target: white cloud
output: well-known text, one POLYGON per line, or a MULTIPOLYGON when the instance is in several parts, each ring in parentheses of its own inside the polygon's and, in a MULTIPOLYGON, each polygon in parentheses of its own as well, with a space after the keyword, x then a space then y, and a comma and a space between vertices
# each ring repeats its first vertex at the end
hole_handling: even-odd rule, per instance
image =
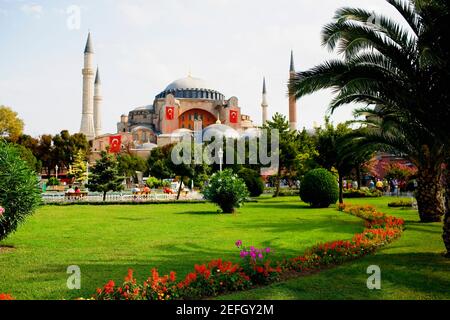
POLYGON ((32 16, 36 18, 40 18, 42 16, 43 12, 43 8, 41 5, 33 4, 25 4, 20 7, 20 9, 21 11, 30 16, 32 16))

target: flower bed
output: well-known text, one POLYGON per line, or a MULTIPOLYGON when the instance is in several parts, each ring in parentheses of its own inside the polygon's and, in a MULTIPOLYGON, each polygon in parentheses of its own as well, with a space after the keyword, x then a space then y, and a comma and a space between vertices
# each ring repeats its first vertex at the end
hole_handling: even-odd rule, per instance
POLYGON ((373 252, 378 248, 391 242, 399 237, 403 231, 404 221, 377 211, 373 206, 352 206, 340 205, 339 210, 366 220, 366 227, 362 233, 357 234, 350 240, 341 240, 319 244, 309 249, 301 256, 281 261, 270 261, 271 248, 258 249, 254 247, 246 248, 240 240, 236 241, 236 246, 240 251, 241 264, 237 264, 219 259, 200 265, 195 265, 194 270, 183 279, 177 282, 176 273, 172 272, 168 275, 161 276, 156 269, 152 269, 152 274, 142 285, 137 283, 133 275, 133 270, 130 270, 123 284, 117 286, 111 279, 103 288, 99 288, 93 298, 99 300, 169 300, 198 299, 208 297, 212 297, 229 292, 245 290, 258 285, 265 285, 287 277, 298 276, 308 272, 315 271, 356 259, 373 252))
POLYGON ((0 301, 5 300, 14 300, 14 298, 9 294, 0 293, 0 301))

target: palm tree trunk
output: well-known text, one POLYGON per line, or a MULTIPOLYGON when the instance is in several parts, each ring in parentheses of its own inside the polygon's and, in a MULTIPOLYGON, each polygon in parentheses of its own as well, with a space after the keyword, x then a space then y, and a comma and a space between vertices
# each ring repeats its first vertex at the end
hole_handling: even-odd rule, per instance
POLYGON ((339 204, 343 204, 344 203, 343 196, 343 176, 339 173, 338 172, 339 178, 339 204))
POLYGON ((416 196, 420 218, 421 222, 440 222, 445 210, 443 186, 441 181, 442 171, 440 168, 422 166, 418 168, 418 175, 417 179, 418 185, 416 192, 416 196))
POLYGON ((446 252, 445 257, 450 258, 450 161, 447 161, 445 172, 445 213, 444 217, 443 236, 443 240, 446 248, 446 252))
POLYGON ((182 188, 183 184, 183 178, 181 178, 180 183, 179 190, 178 188, 177 200, 181 199, 180 198, 182 188))
POLYGON ((358 188, 356 189, 361 190, 362 177, 361 176, 361 168, 359 164, 356 167, 356 172, 357 178, 358 188))

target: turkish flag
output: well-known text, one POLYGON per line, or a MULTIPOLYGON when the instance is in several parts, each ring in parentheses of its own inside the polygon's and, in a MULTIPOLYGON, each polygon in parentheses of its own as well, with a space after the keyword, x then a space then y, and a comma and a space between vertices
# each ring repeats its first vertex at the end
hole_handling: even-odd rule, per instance
POLYGON ((238 123, 238 111, 232 110, 230 110, 230 123, 238 123))
POLYGON ((112 153, 119 153, 121 150, 122 140, 122 136, 118 135, 119 136, 110 136, 109 139, 109 152, 112 153))
POLYGON ((175 115, 175 107, 171 106, 167 106, 169 107, 166 107, 166 119, 169 120, 173 120, 175 115))

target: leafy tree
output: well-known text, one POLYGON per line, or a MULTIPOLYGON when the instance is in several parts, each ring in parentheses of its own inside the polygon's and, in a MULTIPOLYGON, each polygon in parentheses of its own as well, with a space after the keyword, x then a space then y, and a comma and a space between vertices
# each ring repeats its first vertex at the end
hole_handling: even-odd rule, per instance
POLYGON ((87 158, 84 152, 80 149, 76 154, 73 162, 70 167, 70 169, 68 173, 70 178, 74 178, 75 183, 81 184, 85 183, 88 179, 87 166, 87 158))
POLYGON ((174 155, 170 151, 166 160, 166 164, 170 171, 176 176, 180 177, 180 181, 179 188, 177 194, 177 200, 179 200, 183 186, 191 179, 195 176, 195 170, 197 166, 194 162, 194 148, 197 147, 201 148, 200 144, 197 146, 194 144, 190 144, 188 141, 187 145, 184 145, 184 142, 172 146, 172 151, 175 148, 181 152, 175 152, 179 158, 175 164, 172 157, 174 155), (190 148, 191 154, 190 161, 185 162, 179 160, 184 157, 184 153, 186 148, 190 148), (182 147, 185 146, 185 148, 182 147))
POLYGON ((0 241, 4 239, 11 233, 15 231, 20 224, 24 222, 25 218, 29 215, 33 213, 40 201, 40 192, 38 186, 37 176, 25 161, 21 159, 20 152, 13 145, 0 142, 0 206, 5 209, 4 213, 0 215, 0 241))
POLYGON ((259 197, 264 191, 264 182, 259 173, 260 172, 250 169, 246 168, 242 168, 238 173, 238 175, 245 183, 250 193, 251 198, 252 197, 259 197))
POLYGON ((54 149, 52 141, 52 136, 50 135, 42 135, 39 140, 39 143, 37 147, 37 154, 35 155, 37 159, 39 159, 42 163, 43 168, 45 168, 47 175, 50 176, 51 172, 55 167, 56 163, 53 156, 53 151, 54 149))
POLYGON ((161 180, 163 179, 172 178, 174 175, 168 165, 168 160, 172 151, 173 145, 168 145, 156 148, 152 150, 150 155, 147 161, 148 169, 150 175, 157 178, 161 180))
POLYGON ((35 157, 37 156, 38 152, 39 139, 34 138, 29 135, 23 134, 18 138, 18 139, 16 143, 28 149, 32 152, 35 157))
POLYGON ((69 166, 73 161, 76 154, 80 150, 87 155, 90 151, 90 147, 89 143, 84 135, 78 133, 71 135, 67 130, 63 130, 57 135, 53 137, 53 161, 61 167, 69 168, 69 166))
POLYGON ((16 142, 22 133, 24 125, 23 121, 18 118, 18 114, 8 107, 2 105, 0 108, 0 137, 5 137, 12 142, 16 142))
POLYGON ((15 146, 19 153, 22 160, 24 160, 28 165, 34 172, 39 173, 42 167, 42 165, 40 161, 36 159, 31 150, 21 145, 16 144, 15 146))
MULTIPOLYGON (((279 149, 275 151, 278 153, 279 159, 279 166, 278 171, 275 177, 275 185, 276 189, 273 197, 278 197, 280 192, 280 186, 283 173, 290 176, 295 167, 296 159, 298 152, 297 135, 295 131, 291 131, 290 128, 289 123, 285 116, 278 113, 276 113, 273 117, 271 121, 267 121, 264 127, 264 129, 270 130, 274 129, 278 130, 279 134, 279 149)), ((275 150, 270 150, 273 152, 275 150)))
POLYGON ((414 168, 409 167, 405 165, 395 163, 389 165, 386 171, 386 175, 385 176, 387 180, 394 179, 402 180, 406 181, 410 179, 417 174, 417 170, 414 168))
POLYGON ((127 179, 131 177, 135 177, 137 172, 142 172, 144 173, 148 171, 147 162, 143 158, 133 155, 126 153, 118 154, 117 158, 119 165, 119 174, 125 176, 127 179))
POLYGON ((328 117, 325 120, 325 125, 316 129, 316 143, 318 154, 316 160, 318 164, 330 171, 336 169, 338 174, 339 184, 339 202, 343 204, 343 181, 345 177, 350 175, 355 171, 358 181, 358 188, 361 184, 361 172, 363 165, 372 158, 374 150, 372 146, 368 145, 357 145, 353 139, 354 131, 350 128, 348 123, 340 123, 335 127, 328 117))
POLYGON ((211 168, 205 164, 200 164, 202 165, 196 165, 194 168, 195 172, 193 177, 191 178, 194 182, 194 186, 198 187, 201 189, 203 189, 210 178, 211 174, 211 168))
POLYGON ((103 193, 103 201, 105 201, 107 192, 112 191, 119 191, 123 190, 123 183, 124 177, 119 175, 118 163, 114 155, 106 153, 105 151, 101 151, 101 157, 96 163, 93 167, 90 173, 89 178, 89 182, 86 187, 90 190, 103 193))

